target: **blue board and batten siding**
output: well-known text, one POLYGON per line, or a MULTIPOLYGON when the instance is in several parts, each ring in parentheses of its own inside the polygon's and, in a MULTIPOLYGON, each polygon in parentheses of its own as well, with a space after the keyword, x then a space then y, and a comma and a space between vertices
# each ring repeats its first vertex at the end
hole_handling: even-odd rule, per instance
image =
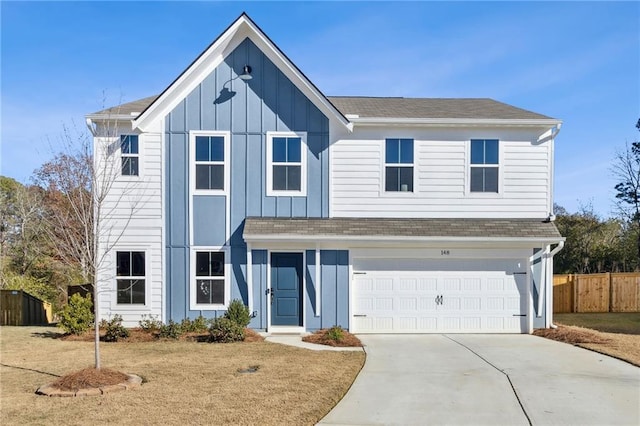
MULTIPOLYGON (((189 255, 191 231, 195 246, 230 246, 231 260, 231 299, 241 298, 247 303, 246 268, 246 246, 242 236, 245 217, 329 217, 329 183, 329 121, 314 104, 301 93, 294 85, 249 39, 245 40, 172 111, 165 118, 166 187, 167 313, 169 319, 178 320, 199 315, 216 316, 217 312, 193 311, 189 309, 190 266, 189 255), (229 131, 231 138, 226 167, 230 167, 230 215, 226 214, 227 199, 222 195, 194 195, 190 213, 189 170, 189 132, 194 130, 229 131), (303 197, 271 197, 266 195, 266 134, 270 131, 291 131, 306 132, 307 154, 307 195, 303 197), (246 81, 232 78, 240 74, 245 63, 252 67, 252 80, 246 81), (229 219, 230 235, 225 235, 229 219)), ((264 292, 254 295, 255 310, 263 314, 264 292)), ((258 274, 254 280, 254 287, 263 286, 262 275, 258 274)), ((254 322, 264 322, 261 317, 254 322)))

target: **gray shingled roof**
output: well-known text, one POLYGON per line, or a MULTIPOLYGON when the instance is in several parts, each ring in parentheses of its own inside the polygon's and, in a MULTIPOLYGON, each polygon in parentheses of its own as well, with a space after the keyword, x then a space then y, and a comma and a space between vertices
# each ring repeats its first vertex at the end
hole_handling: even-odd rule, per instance
MULTIPOLYGON (((355 97, 328 97, 329 101, 344 115, 357 115, 361 118, 375 118, 456 119, 552 119, 546 116, 508 105, 491 99, 481 98, 476 99, 416 98, 355 97)), ((103 110, 95 113, 97 115, 104 115, 140 113, 158 97, 152 96, 103 110)))
POLYGON ((265 218, 251 217, 246 219, 243 234, 245 238, 273 237, 312 238, 320 236, 342 238, 400 237, 431 238, 437 237, 448 238, 490 238, 558 240, 562 238, 554 223, 533 219, 407 219, 385 218, 265 218))
POLYGON ((382 118, 417 118, 480 119, 551 119, 549 117, 486 98, 405 98, 399 97, 395 98, 373 97, 327 97, 343 114, 355 114, 361 117, 382 118))

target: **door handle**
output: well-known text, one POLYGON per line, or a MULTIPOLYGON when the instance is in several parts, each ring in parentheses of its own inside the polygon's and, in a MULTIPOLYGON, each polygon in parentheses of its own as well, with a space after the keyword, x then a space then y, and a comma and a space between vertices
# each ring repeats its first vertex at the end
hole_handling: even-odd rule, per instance
POLYGON ((443 303, 443 297, 442 295, 438 295, 437 297, 436 295, 435 301, 436 305, 442 305, 443 303))

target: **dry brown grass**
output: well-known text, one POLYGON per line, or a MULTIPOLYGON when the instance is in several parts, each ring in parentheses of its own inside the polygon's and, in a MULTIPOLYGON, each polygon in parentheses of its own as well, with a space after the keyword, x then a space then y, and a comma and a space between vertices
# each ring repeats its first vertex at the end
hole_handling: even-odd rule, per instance
POLYGON ((363 346, 360 340, 354 335, 345 330, 342 330, 342 338, 338 340, 332 339, 329 335, 329 329, 322 329, 303 337, 302 340, 309 343, 320 344, 337 347, 361 347, 363 346))
POLYGON ((615 333, 607 333, 585 328, 574 326, 569 326, 558 324, 558 329, 543 329, 535 330, 534 334, 540 336, 572 344, 618 358, 640 367, 640 335, 631 335, 615 333))
POLYGON ((34 395, 35 390, 63 375, 92 365, 93 347, 92 342, 68 341, 52 338, 58 334, 50 328, 34 327, 0 327, 0 334, 0 399, 2 403, 0 424, 164 424, 314 424, 336 404, 348 389, 363 365, 364 352, 311 351, 263 341, 251 343, 213 344, 184 341, 167 341, 112 343, 101 343, 103 367, 141 376, 145 381, 141 388, 94 397, 54 398, 34 395), (242 373, 238 371, 257 366, 255 373, 242 373))

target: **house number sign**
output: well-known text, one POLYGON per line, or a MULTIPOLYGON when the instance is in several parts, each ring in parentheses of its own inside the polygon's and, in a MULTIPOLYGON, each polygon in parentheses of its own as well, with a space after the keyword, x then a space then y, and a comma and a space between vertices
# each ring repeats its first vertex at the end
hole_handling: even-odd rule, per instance
POLYGON ((441 250, 441 256, 449 256, 450 254, 450 250, 441 250))

